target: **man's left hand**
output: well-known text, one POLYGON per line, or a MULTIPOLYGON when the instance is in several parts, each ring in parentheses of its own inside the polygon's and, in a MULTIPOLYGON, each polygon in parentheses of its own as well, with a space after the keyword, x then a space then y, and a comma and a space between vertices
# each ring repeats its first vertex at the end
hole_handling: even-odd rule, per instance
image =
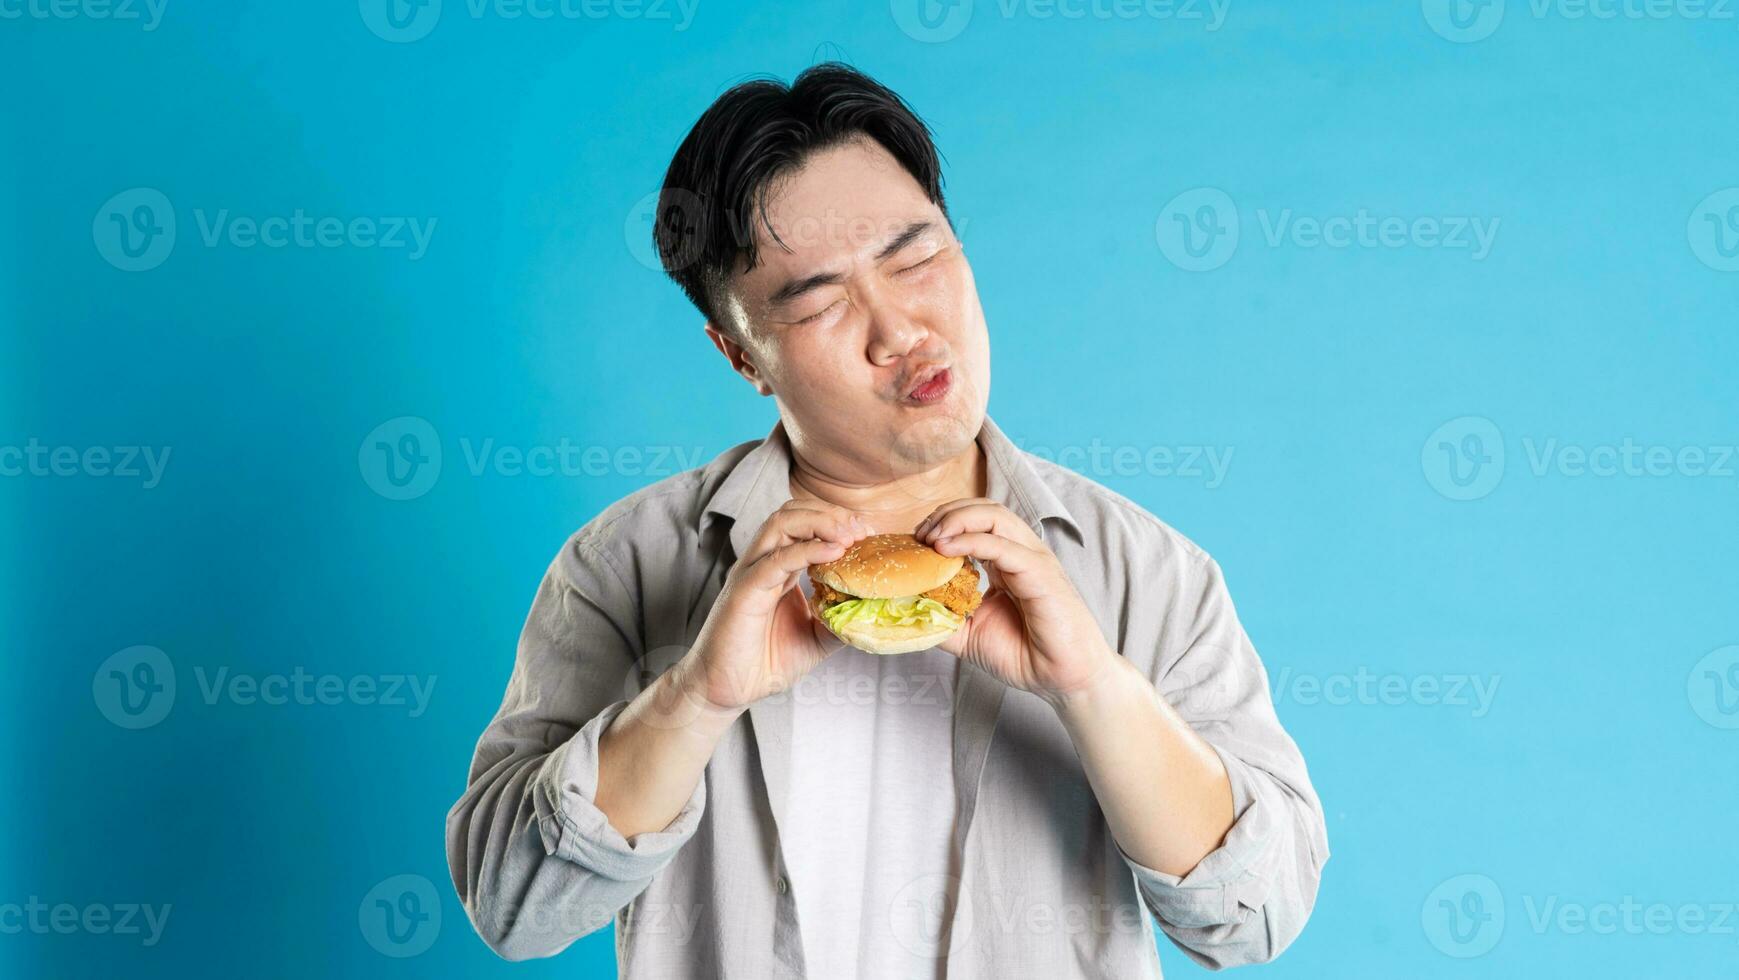
POLYGON ((1038 695, 1055 704, 1088 688, 1117 657, 1055 555, 1026 523, 999 502, 980 497, 959 499, 939 506, 913 530, 916 537, 942 554, 977 559, 987 567, 990 589, 963 627, 938 646, 994 674, 1009 685, 1038 695))

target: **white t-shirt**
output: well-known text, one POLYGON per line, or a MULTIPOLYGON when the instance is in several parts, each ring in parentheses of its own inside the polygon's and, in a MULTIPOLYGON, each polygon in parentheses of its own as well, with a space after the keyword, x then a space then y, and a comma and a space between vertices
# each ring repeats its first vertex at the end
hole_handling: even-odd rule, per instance
POLYGON ((792 763, 783 850, 791 880, 809 977, 828 980, 928 980, 944 977, 947 911, 954 898, 957 869, 949 868, 955 806, 952 758, 953 694, 960 662, 942 649, 882 657, 845 646, 800 680, 787 695, 793 700, 792 763))

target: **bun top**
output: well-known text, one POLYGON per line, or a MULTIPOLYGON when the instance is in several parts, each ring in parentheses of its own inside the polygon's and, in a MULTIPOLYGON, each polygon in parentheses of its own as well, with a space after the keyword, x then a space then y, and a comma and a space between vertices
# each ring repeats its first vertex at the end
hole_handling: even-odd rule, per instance
POLYGON ((869 535, 848 548, 841 557, 830 562, 809 566, 811 578, 838 591, 865 598, 898 598, 918 595, 948 583, 964 566, 965 556, 945 556, 921 542, 910 533, 869 535))

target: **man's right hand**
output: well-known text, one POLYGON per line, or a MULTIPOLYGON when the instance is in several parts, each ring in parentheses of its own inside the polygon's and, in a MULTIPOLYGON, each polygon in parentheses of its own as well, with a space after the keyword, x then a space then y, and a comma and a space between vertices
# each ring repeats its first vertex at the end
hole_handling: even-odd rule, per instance
POLYGON ((843 645, 813 613, 798 585, 809 565, 838 559, 849 545, 871 533, 867 525, 845 508, 810 499, 791 499, 767 518, 752 544, 731 569, 692 650, 678 666, 690 696, 715 709, 734 713, 765 697, 784 690, 843 645))
POLYGON ((792 499, 767 519, 752 545, 727 574, 724 585, 688 654, 638 694, 600 735, 596 805, 623 837, 667 827, 693 792, 719 740, 749 704, 786 688, 843 645, 810 611, 798 583, 810 564, 837 559, 847 546, 870 533, 847 509, 813 500, 792 499))

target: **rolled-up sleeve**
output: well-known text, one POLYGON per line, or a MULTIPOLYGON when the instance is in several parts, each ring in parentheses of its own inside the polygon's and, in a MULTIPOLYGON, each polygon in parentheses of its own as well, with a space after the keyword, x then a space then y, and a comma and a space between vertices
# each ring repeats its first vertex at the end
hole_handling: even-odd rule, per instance
POLYGON ((535 802, 542 839, 547 853, 582 866, 601 876, 617 882, 648 882, 693 834, 705 804, 705 780, 700 780, 682 809, 666 828, 624 839, 594 803, 598 777, 598 738, 629 702, 615 701, 585 724, 572 738, 549 754, 539 772, 535 802))
POLYGON ((1322 869, 1329 856, 1323 811, 1297 746, 1279 722, 1270 696, 1266 671, 1236 615, 1219 566, 1203 554, 1184 562, 1181 588, 1165 601, 1157 689, 1221 758, 1230 777, 1235 821, 1221 845, 1182 878, 1144 866, 1123 855, 1158 926, 1195 961, 1213 969, 1274 959, 1300 934, 1316 900, 1322 869))
POLYGON ((706 803, 704 777, 679 813, 665 828, 624 838, 596 806, 599 738, 638 690, 639 650, 637 600, 606 554, 581 529, 548 568, 524 626, 503 703, 477 744, 466 790, 449 812, 446 824, 447 854, 453 883, 478 934, 501 956, 514 960, 557 954, 578 938, 600 929, 645 889, 695 831, 706 803))

